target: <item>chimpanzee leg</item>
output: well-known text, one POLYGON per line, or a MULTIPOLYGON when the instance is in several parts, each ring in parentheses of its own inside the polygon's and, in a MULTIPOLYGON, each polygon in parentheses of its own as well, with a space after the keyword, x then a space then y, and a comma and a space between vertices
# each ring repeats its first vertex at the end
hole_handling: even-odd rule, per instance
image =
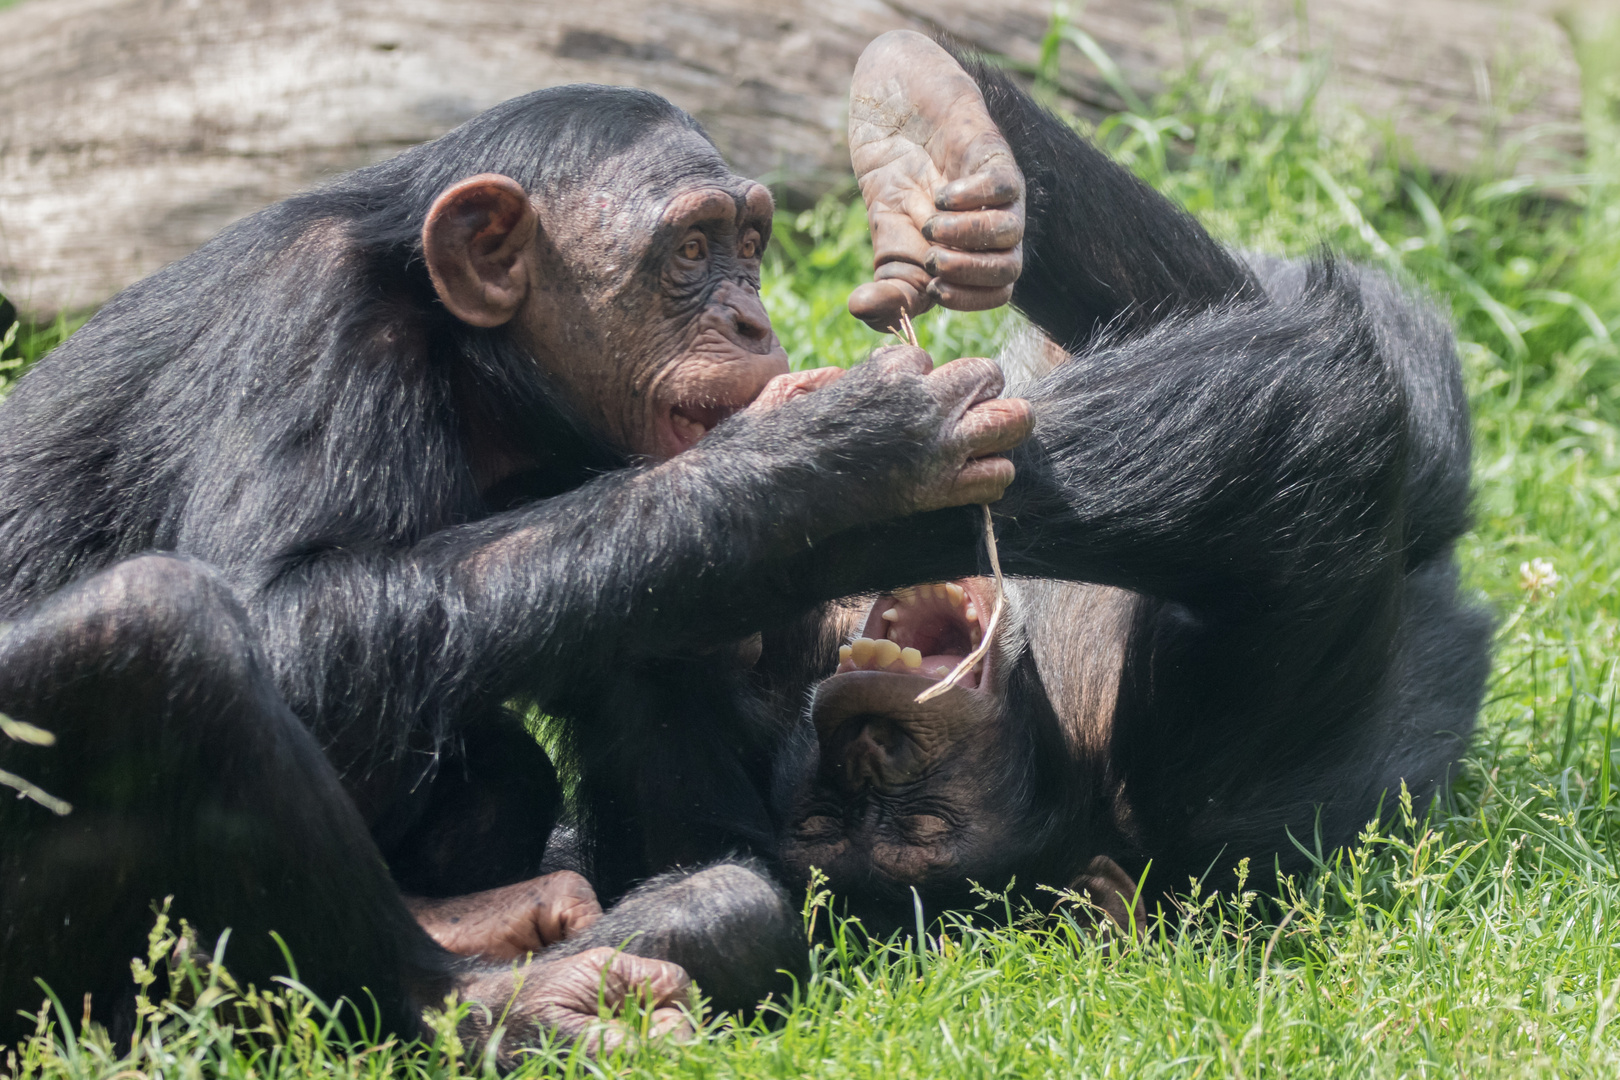
POLYGON ((172 895, 172 913, 194 926, 206 950, 229 928, 226 963, 239 980, 261 984, 287 969, 272 933, 284 939, 303 981, 328 1001, 347 995, 371 1023, 373 997, 385 1028, 411 1034, 418 1022, 411 1002, 443 993, 445 960, 407 912, 362 822, 316 742, 276 694, 238 602, 205 565, 187 559, 149 555, 125 562, 52 597, 0 635, 0 711, 54 733, 54 746, 31 746, 0 738, 0 768, 25 778, 73 807, 62 817, 35 802, 1 799, 0 803, 0 1039, 20 1034, 19 1010, 36 1011, 44 996, 34 979, 43 979, 76 1017, 87 993, 97 1019, 123 1035, 132 1017, 131 957, 144 954, 155 905, 172 895))
POLYGON ((407 835, 384 847, 393 877, 405 894, 424 897, 460 896, 520 882, 540 874, 548 840, 557 823, 562 801, 561 785, 549 757, 515 714, 503 709, 459 731, 456 750, 447 755, 431 785, 428 805, 407 835))
POLYGON ((668 868, 701 866, 737 853, 773 857, 775 827, 768 810, 766 789, 771 768, 769 754, 780 737, 781 720, 739 684, 739 667, 725 657, 699 657, 684 661, 645 662, 623 670, 591 722, 578 724, 579 747, 588 779, 580 790, 592 822, 591 880, 605 903, 623 893, 635 882, 668 868))
POLYGON ((742 1011, 754 1007, 768 995, 785 996, 808 975, 808 946, 800 915, 785 892, 756 860, 727 860, 696 871, 677 871, 660 875, 637 887, 582 934, 548 951, 546 956, 565 956, 598 947, 622 948, 630 954, 672 962, 684 968, 715 1010, 742 1011))

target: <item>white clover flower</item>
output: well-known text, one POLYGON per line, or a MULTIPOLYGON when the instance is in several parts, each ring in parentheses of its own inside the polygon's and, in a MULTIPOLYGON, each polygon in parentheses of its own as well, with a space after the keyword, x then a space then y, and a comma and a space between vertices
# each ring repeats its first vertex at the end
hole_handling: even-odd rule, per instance
POLYGON ((1550 595, 1561 579, 1554 566, 1550 560, 1538 557, 1521 564, 1519 571, 1519 584, 1521 589, 1529 593, 1529 599, 1534 601, 1544 594, 1550 595))

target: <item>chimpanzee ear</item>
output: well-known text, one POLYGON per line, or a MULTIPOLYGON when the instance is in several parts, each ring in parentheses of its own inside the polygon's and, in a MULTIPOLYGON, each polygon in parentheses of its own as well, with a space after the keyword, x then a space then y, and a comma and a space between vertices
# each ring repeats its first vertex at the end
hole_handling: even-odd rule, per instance
POLYGON ((465 323, 483 327, 501 326, 515 315, 527 297, 531 285, 528 254, 537 230, 537 217, 523 188, 511 178, 495 174, 482 174, 456 183, 438 196, 428 213, 422 236, 424 255, 435 292, 446 308, 465 323))

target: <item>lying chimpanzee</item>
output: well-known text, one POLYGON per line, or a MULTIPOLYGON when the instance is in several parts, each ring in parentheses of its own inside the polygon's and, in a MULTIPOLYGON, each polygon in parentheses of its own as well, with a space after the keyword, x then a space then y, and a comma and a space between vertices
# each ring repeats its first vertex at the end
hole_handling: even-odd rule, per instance
MULTIPOLYGON (((0 738, 0 766, 72 805, 64 817, 42 803, 0 799, 0 1042, 25 1031, 44 997, 36 978, 120 1034, 133 1018, 129 959, 143 952, 155 902, 168 895, 207 949, 230 928, 227 962, 241 980, 263 984, 284 970, 280 935, 306 984, 410 1036, 451 989, 507 1017, 507 1050, 532 1040, 536 1025, 573 1035, 596 1022, 600 983, 611 1006, 642 986, 665 1007, 685 993, 679 966, 611 953, 635 929, 631 952, 681 963, 721 1005, 747 1004, 806 958, 794 907, 754 863, 733 862, 654 881, 567 946, 513 972, 508 962, 583 921, 578 881, 531 882, 456 904, 445 898, 523 882, 537 873, 560 801, 553 769, 508 702, 539 706, 588 742, 586 791, 602 790, 601 766, 654 778, 625 803, 632 880, 678 863, 694 868, 774 833, 761 781, 747 770, 775 739, 775 721, 738 690, 706 711, 626 676, 640 665, 735 669, 715 648, 850 590, 834 538, 908 514, 994 499, 1012 477, 1005 452, 1029 431, 1024 403, 999 399, 1000 373, 988 360, 933 367, 916 349, 881 357, 853 372, 791 376, 758 297, 760 260, 773 220, 769 193, 731 173, 691 118, 657 96, 629 89, 566 86, 506 102, 434 142, 258 213, 116 298, 18 383, 0 419, 0 710, 54 734, 54 746, 0 738)), ((961 201, 965 229, 984 205, 961 201)))
MULTIPOLYGON (((811 733, 783 769, 784 862, 801 876, 815 865, 870 925, 910 925, 915 886, 931 911, 973 903, 968 884, 1085 887, 1120 920, 1145 869, 1154 895, 1187 888, 1190 875, 1227 887, 1239 858, 1255 860, 1254 879, 1309 866, 1306 853, 1343 844, 1405 785, 1421 800, 1442 784, 1470 735, 1487 671, 1488 618, 1459 599, 1452 549, 1467 520, 1469 423, 1452 339, 1439 317, 1380 275, 1332 260, 1241 262, 990 69, 968 67, 1028 181, 1027 266, 1011 298, 1046 336, 1032 351, 1069 357, 1023 389, 1038 417, 1033 439, 1013 455, 1020 476, 994 509, 1003 564, 1018 574, 988 657, 955 688, 921 705, 914 699, 978 645, 995 600, 984 576, 888 592, 863 617, 832 617, 806 648, 839 671, 814 688, 811 733)), ((857 69, 850 128, 860 170, 862 131, 901 131, 945 95, 926 84, 966 78, 931 41, 902 33, 874 42, 857 69)), ((879 252, 903 263, 852 299, 851 307, 880 325, 927 303, 927 257, 914 258, 926 205, 873 229, 879 252)), ((912 523, 889 541, 914 563, 913 582, 948 579, 937 535, 912 523)), ((885 199, 880 165, 861 176, 868 204, 885 199)))

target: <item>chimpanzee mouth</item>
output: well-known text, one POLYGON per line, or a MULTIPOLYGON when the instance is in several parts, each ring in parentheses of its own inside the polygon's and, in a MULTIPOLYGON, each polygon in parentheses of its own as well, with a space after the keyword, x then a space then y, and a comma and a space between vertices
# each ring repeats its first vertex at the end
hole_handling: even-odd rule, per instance
POLYGON ((699 441, 714 427, 744 407, 735 405, 697 404, 678 404, 670 407, 668 415, 669 430, 680 450, 688 449, 699 441))
MULTIPOLYGON (((859 638, 841 647, 838 674, 866 671, 922 677, 936 682, 951 673, 981 642, 995 602, 994 588, 981 579, 966 579, 959 582, 915 586, 884 595, 871 608, 859 638)), ((987 687, 993 649, 958 679, 957 687, 971 690, 987 687)))

